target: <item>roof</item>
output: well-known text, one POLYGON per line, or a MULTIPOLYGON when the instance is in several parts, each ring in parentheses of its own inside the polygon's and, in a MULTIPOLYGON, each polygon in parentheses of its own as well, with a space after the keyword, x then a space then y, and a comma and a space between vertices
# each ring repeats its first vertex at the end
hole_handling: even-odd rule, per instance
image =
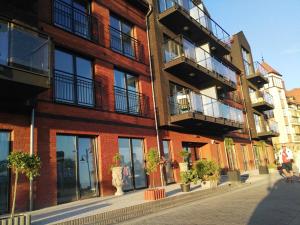
POLYGON ((281 74, 267 63, 266 63, 264 60, 261 64, 264 69, 265 69, 267 73, 272 73, 276 74, 280 76, 283 76, 281 74))
POLYGON ((286 96, 289 97, 293 97, 295 102, 295 103, 300 104, 300 88, 296 88, 288 91, 286 91, 286 96))

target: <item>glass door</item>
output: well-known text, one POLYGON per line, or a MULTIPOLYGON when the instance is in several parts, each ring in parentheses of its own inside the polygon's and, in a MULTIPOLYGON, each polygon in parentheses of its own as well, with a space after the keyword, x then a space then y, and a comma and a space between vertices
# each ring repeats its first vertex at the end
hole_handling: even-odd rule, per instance
POLYGON ((75 201, 77 200, 95 196, 98 194, 97 179, 97 166, 95 150, 93 138, 72 136, 68 135, 58 135, 56 140, 57 142, 57 198, 58 204, 75 201))
POLYGON ((9 199, 9 171, 7 167, 7 158, 9 153, 10 147, 10 133, 8 132, 0 132, 0 214, 2 214, 8 211, 9 199))
POLYGON ((165 181, 168 184, 173 183, 175 182, 173 169, 172 164, 173 159, 172 158, 170 147, 170 141, 166 140, 163 140, 163 147, 164 157, 166 161, 166 163, 164 167, 165 181))
POLYGON ((144 161, 144 157, 143 140, 141 139, 119 138, 119 150, 121 157, 121 163, 123 167, 123 175, 124 183, 123 190, 126 191, 143 188, 147 187, 147 179, 145 171, 144 161))

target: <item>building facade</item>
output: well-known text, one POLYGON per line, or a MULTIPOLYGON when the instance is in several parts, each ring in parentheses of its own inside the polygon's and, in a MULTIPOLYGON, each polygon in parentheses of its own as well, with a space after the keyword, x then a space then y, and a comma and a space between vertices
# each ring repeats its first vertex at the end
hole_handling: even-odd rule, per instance
POLYGON ((149 148, 157 146, 147 41, 145 17, 148 10, 144 1, 112 1, 108 0, 96 1, 55 0, 43 1, 31 0, 25 3, 18 1, 7 2, 5 9, 1 7, 0 34, 1 55, 0 66, 1 91, 0 134, 0 144, 4 151, 1 155, 1 171, 0 212, 8 212, 11 200, 11 177, 6 167, 6 157, 10 151, 34 152, 40 156, 42 163, 41 173, 33 185, 34 194, 29 201, 29 182, 23 177, 18 186, 17 210, 27 210, 32 200, 35 209, 92 197, 110 195, 115 191, 112 185, 110 167, 117 152, 121 153, 122 163, 127 169, 124 190, 133 190, 148 187, 148 179, 145 172, 145 154, 149 148))
POLYGON ((124 191, 147 188, 149 178, 145 172, 145 156, 149 148, 157 148, 167 162, 162 169, 153 175, 156 185, 180 182, 178 163, 182 162, 180 155, 181 150, 190 152, 190 165, 201 159, 215 160, 225 172, 229 170, 254 171, 261 165, 274 159, 273 151, 268 141, 259 147, 258 142, 274 135, 272 128, 257 133, 255 120, 248 115, 250 111, 255 109, 261 118, 265 107, 273 107, 268 103, 252 105, 246 86, 245 67, 237 60, 243 56, 234 53, 241 45, 238 39, 232 38, 219 24, 214 21, 201 1, 152 0, 150 8, 144 0, 101 0, 97 1, 53 0, 30 0, 25 3, 18 1, 8 1, 0 10, 0 97, 1 101, 0 116, 0 213, 8 212, 11 204, 12 176, 6 166, 8 152, 21 151, 39 155, 42 162, 41 174, 32 185, 22 176, 18 187, 17 210, 36 209, 88 198, 114 194, 110 169, 115 154, 120 153, 123 167, 124 191), (228 138, 232 139, 234 144, 227 148, 225 143, 228 138))

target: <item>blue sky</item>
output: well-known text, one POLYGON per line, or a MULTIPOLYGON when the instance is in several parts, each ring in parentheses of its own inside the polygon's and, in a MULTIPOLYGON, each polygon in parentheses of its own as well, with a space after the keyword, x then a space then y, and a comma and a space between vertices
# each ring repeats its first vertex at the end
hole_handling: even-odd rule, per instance
POLYGON ((213 19, 215 20, 231 35, 243 30, 251 46, 253 56, 255 61, 260 61, 262 56, 268 63, 283 75, 288 90, 296 87, 300 87, 300 0, 287 0, 285 1, 273 0, 203 0, 213 19))

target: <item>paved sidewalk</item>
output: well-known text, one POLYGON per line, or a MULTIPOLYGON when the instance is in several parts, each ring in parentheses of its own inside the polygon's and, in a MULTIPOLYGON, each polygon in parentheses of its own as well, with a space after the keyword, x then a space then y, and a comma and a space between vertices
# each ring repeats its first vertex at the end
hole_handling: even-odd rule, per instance
MULTIPOLYGON (((138 205, 142 205, 150 201, 144 201, 143 196, 144 190, 140 190, 127 193, 123 196, 119 196, 99 197, 91 199, 78 201, 74 202, 51 207, 31 212, 32 220, 33 225, 49 224, 53 224, 60 223, 80 218, 85 218, 89 216, 101 214, 103 213, 138 205)), ((179 184, 173 184, 165 187, 168 199, 176 196, 180 196, 191 195, 191 193, 200 192, 204 191, 206 189, 199 184, 195 185, 192 185, 192 191, 189 193, 182 193, 180 190, 179 184)), ((246 183, 254 183, 266 179, 266 175, 262 175, 258 176, 250 176, 249 178, 245 176, 246 183)), ((223 183, 219 186, 228 186, 229 182, 226 181, 226 177, 223 177, 223 183)))

